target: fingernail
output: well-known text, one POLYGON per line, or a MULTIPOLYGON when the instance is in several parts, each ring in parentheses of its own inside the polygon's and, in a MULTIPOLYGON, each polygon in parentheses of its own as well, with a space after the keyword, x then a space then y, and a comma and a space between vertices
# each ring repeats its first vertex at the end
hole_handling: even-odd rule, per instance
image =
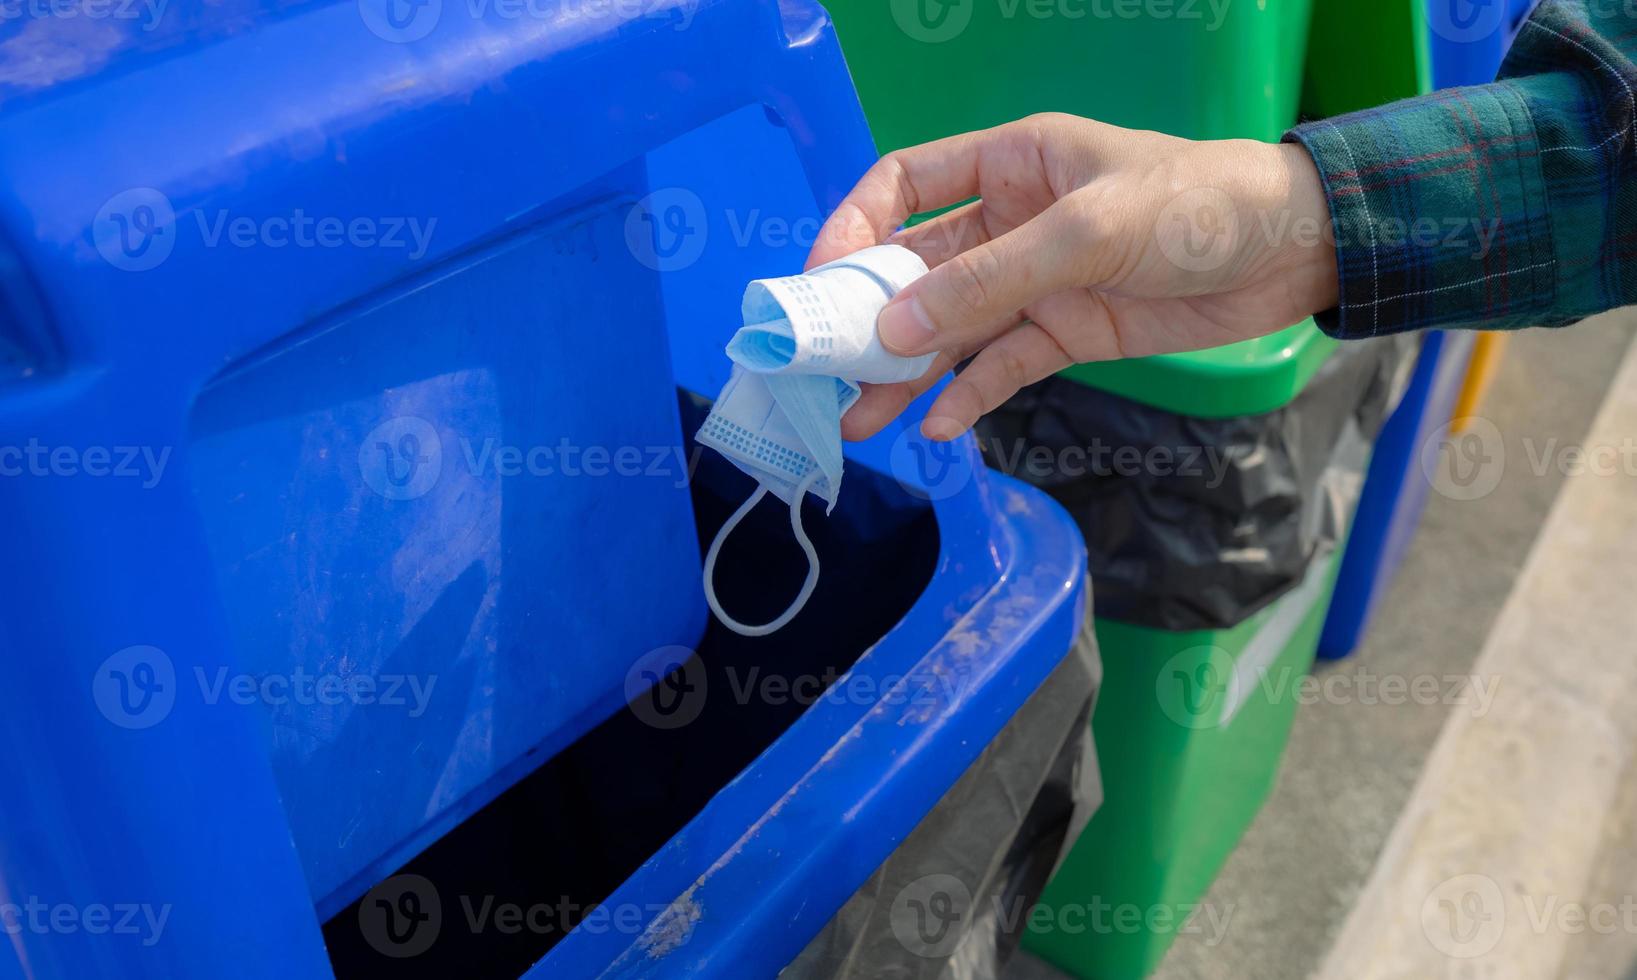
POLYGON ((923 436, 934 441, 943 442, 954 440, 964 433, 965 429, 956 420, 945 417, 928 417, 922 422, 921 431, 923 436))
POLYGON ((931 343, 936 332, 918 297, 913 296, 902 302, 889 304, 878 317, 878 329, 883 345, 893 352, 904 354, 912 354, 931 343))

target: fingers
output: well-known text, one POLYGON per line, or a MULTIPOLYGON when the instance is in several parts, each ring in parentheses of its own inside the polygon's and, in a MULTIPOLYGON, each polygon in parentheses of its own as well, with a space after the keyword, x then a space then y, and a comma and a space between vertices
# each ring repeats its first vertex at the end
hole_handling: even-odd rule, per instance
POLYGON ((1090 230, 1078 213, 1059 202, 1012 231, 958 254, 903 290, 885 308, 877 321, 881 340, 887 350, 906 356, 955 347, 975 348, 1002 332, 996 326, 1006 323, 1007 317, 1040 298, 1087 283, 1090 230))
POLYGON ((1019 390, 1070 365, 1073 361, 1045 329, 1033 322, 1024 322, 983 349, 935 400, 921 426, 921 431, 926 437, 939 441, 954 440, 974 425, 980 417, 998 407, 1019 390))
MULTIPOLYGON (((880 232, 863 207, 849 196, 836 209, 821 228, 804 264, 804 272, 870 246, 881 244, 892 231, 890 227, 880 232)), ((856 187, 851 195, 857 196, 860 190, 856 187)))
POLYGON ((873 165, 821 228, 805 267, 810 269, 863 248, 882 243, 911 215, 953 204, 978 195, 978 162, 981 149, 996 136, 994 129, 958 135, 890 153, 873 165))
POLYGON ((952 369, 954 365, 953 359, 940 355, 929 370, 920 378, 907 382, 883 385, 862 385, 862 395, 842 418, 841 431, 843 439, 850 441, 861 441, 873 436, 904 411, 906 407, 952 369))
MULTIPOLYGON (((912 381, 886 385, 862 385, 862 395, 842 418, 842 436, 849 441, 860 441, 872 437, 897 416, 914 400, 931 388, 971 354, 974 349, 958 348, 939 352, 926 372, 912 381)), ((1022 314, 1015 314, 1005 323, 996 325, 996 332, 1002 332, 1022 322, 1022 314)))
POLYGON ((915 252, 930 268, 934 268, 962 253, 986 243, 991 240, 981 201, 975 201, 924 222, 897 232, 888 238, 891 243, 901 245, 915 252))

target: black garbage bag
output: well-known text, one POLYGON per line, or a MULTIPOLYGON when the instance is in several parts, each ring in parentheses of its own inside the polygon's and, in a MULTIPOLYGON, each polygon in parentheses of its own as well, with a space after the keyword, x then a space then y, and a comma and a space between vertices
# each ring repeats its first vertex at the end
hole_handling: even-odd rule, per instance
POLYGON ((1089 620, 1072 650, 966 772, 780 976, 782 980, 829 980, 840 977, 888 980, 999 980, 1027 925, 1028 914, 1068 846, 1072 845, 1102 798, 1089 720, 1102 672, 1095 639, 1089 620))
POLYGON ((1342 546, 1375 437, 1403 394, 1420 340, 1410 335, 1342 344, 1293 402, 1269 414, 1204 420, 1160 410, 1056 376, 1030 386, 980 423, 977 433, 990 466, 1044 489, 1071 512, 1086 538, 1098 616, 1136 625, 1178 631, 1232 628, 1300 584, 1309 566, 1342 546))

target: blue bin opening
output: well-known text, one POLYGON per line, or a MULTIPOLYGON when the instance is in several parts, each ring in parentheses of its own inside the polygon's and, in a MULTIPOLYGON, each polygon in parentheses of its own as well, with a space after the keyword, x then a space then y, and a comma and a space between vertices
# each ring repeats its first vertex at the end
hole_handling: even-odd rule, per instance
MULTIPOLYGON (((360 904, 382 897, 374 891, 337 913, 323 928, 337 978, 374 978, 387 969, 401 977, 517 977, 552 949, 585 914, 613 892, 818 700, 833 695, 830 686, 906 614, 932 578, 941 546, 933 510, 889 477, 862 467, 850 467, 837 507, 827 518, 813 497, 804 511, 805 526, 824 563, 819 585, 807 606, 788 627, 766 638, 743 637, 712 619, 692 659, 491 802, 396 872, 435 881, 442 913, 438 939, 426 952, 403 960, 389 959, 370 944, 360 924, 360 904), (562 928, 472 931, 467 914, 491 896, 493 908, 510 902, 562 928)), ((718 589, 725 602, 752 621, 776 615, 807 574, 806 559, 791 537, 786 508, 771 503, 754 509, 725 544, 718 566, 718 589)), ((691 489, 701 552, 755 483, 713 452, 700 458, 691 489)), ((682 412, 686 432, 704 417, 700 400, 683 393, 682 412)))

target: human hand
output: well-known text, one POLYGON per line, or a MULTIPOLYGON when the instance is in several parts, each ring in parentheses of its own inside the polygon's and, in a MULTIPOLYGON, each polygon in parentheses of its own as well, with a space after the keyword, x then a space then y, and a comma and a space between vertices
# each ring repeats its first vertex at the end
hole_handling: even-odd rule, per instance
POLYGON ((1337 304, 1338 284, 1334 246, 1318 231, 1329 226, 1328 204, 1315 166, 1301 146, 1240 140, 1195 142, 1148 132, 1126 130, 1069 115, 1047 114, 894 152, 876 163, 830 217, 808 259, 809 268, 886 240, 917 251, 933 270, 893 298, 877 320, 883 346, 901 355, 939 354, 927 374, 913 382, 865 387, 864 394, 843 419, 843 436, 858 440, 874 434, 955 366, 973 358, 933 403, 921 428, 930 439, 954 439, 1024 386, 1075 363, 1214 347, 1274 332, 1337 304), (910 229, 896 230, 910 216, 976 197, 980 199, 910 229))

